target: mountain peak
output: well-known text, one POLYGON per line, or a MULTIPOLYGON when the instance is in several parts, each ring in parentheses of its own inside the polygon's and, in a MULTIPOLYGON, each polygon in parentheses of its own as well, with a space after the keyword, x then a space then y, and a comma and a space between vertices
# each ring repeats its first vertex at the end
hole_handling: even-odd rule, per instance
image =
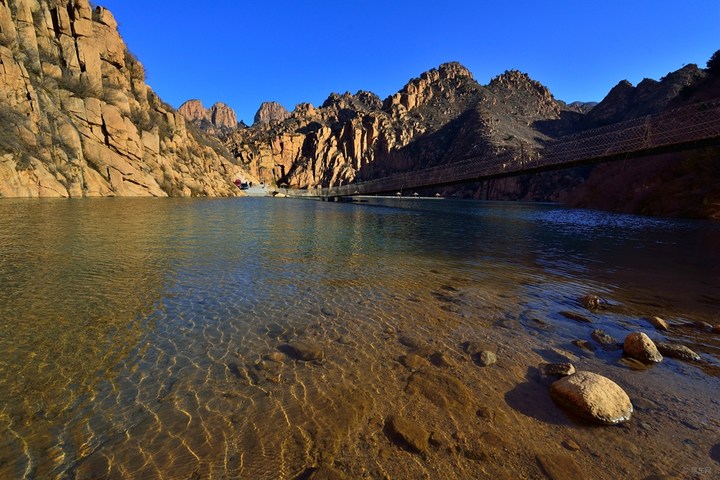
POLYGON ((268 124, 274 121, 281 121, 290 117, 290 112, 277 102, 273 101, 269 102, 263 102, 257 112, 254 118, 254 125, 264 124, 268 124))

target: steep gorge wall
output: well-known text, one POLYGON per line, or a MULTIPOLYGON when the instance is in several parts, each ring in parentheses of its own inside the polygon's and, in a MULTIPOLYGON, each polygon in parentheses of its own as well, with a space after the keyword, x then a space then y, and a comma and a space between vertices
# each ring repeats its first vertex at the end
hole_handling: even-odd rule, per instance
POLYGON ((185 123, 185 119, 156 96, 145 83, 143 66, 129 52, 118 32, 116 21, 108 10, 101 7, 92 10, 88 0, 0 0, 0 197, 182 196, 225 196, 238 194, 232 180, 245 175, 216 139, 210 139, 185 123))

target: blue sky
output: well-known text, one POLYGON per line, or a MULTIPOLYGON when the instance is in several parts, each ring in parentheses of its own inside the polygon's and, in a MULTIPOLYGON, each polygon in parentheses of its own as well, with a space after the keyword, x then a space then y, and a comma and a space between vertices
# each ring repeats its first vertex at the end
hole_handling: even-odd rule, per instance
POLYGON ((704 67, 711 54, 720 48, 720 0, 575 0, 571 1, 479 0, 472 1, 314 0, 213 1, 163 0, 96 0, 114 13, 126 43, 146 67, 148 82, 165 101, 176 107, 189 98, 200 98, 207 107, 220 100, 235 108, 239 118, 250 124, 261 101, 278 101, 291 111, 300 101, 320 105, 331 92, 370 90, 383 98, 401 89, 408 80, 444 62, 459 61, 471 70, 481 85, 508 69, 519 69, 547 86, 558 100, 600 101, 619 80, 628 79, 635 85, 645 77, 658 79, 690 62, 704 67))

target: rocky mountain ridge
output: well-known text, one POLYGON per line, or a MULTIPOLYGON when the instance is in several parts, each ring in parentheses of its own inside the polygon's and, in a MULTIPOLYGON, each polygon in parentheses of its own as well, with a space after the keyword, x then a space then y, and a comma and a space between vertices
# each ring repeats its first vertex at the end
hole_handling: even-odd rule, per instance
POLYGON ((211 135, 220 136, 234 130, 239 126, 236 114, 232 108, 221 102, 217 102, 208 109, 205 108, 200 100, 194 99, 185 102, 178 108, 178 112, 195 125, 202 130, 211 135))
POLYGON ((517 150, 518 155, 537 149, 547 135, 532 128, 536 120, 558 120, 565 104, 555 100, 547 89, 520 72, 509 71, 497 77, 486 87, 481 86, 464 66, 454 62, 441 65, 408 82, 400 91, 384 100, 369 92, 333 94, 318 108, 308 104, 299 104, 287 119, 254 125, 251 129, 238 130, 227 137, 226 144, 240 162, 261 180, 278 182, 303 188, 379 177, 395 172, 451 162, 463 157, 489 151, 517 150))
MULTIPOLYGON (((300 103, 286 119, 255 125, 227 136, 226 144, 240 162, 261 179, 303 188, 341 184, 381 177, 394 173, 447 164, 473 156, 509 152, 516 160, 531 155, 549 139, 658 112, 677 105, 681 98, 708 99, 720 96, 707 87, 707 71, 690 64, 657 80, 645 79, 636 86, 622 80, 600 103, 565 103, 555 99, 548 89, 520 71, 506 71, 484 86, 476 82, 470 72, 459 63, 447 63, 412 80, 397 93, 384 100, 369 92, 333 94, 319 107, 300 103)), ((594 170, 609 167, 601 165, 490 181, 458 187, 443 188, 442 194, 476 198, 571 201, 576 205, 591 206, 577 199, 587 195, 582 187, 594 170)), ((624 183, 621 174, 612 174, 614 190, 624 183)), ((648 159, 634 161, 633 166, 641 171, 648 159)), ((638 207, 631 211, 662 213, 645 207, 638 207)), ((713 216, 695 209, 691 216, 713 216)), ((697 201, 713 204, 709 196, 697 201)), ((620 204, 608 208, 622 209, 620 204)))
POLYGON ((169 196, 204 196, 237 195, 232 179, 246 175, 220 143, 187 124, 182 116, 159 98, 145 83, 143 66, 128 50, 117 30, 117 23, 110 11, 102 7, 92 8, 87 0, 2 0, 0 6, 0 197, 169 196))

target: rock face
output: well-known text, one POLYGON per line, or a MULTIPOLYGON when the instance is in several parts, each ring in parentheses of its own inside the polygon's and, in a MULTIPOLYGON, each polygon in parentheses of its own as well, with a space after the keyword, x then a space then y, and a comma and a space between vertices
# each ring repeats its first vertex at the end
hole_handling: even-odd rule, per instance
POLYGON ((625 339, 623 349, 626 355, 646 364, 662 362, 663 358, 653 341, 644 333, 640 332, 635 332, 628 335, 625 339))
POLYGON ((178 110, 184 117, 206 133, 220 136, 234 130, 238 127, 237 117, 233 109, 221 102, 215 103, 210 109, 206 109, 200 100, 194 99, 184 103, 178 110))
POLYGON ((290 113, 283 106, 276 102, 264 102, 256 113, 254 120, 254 125, 267 125, 273 122, 282 121, 290 117, 290 113))
POLYGON ((117 23, 109 11, 101 7, 93 10, 87 0, 11 0, 0 5, 0 197, 178 196, 226 196, 238 194, 232 180, 244 174, 216 140, 210 139, 188 127, 183 117, 158 98, 145 83, 143 67, 128 50, 117 30, 117 23))
POLYGON ((536 121, 559 120, 565 104, 555 100, 547 89, 520 72, 511 71, 499 76, 485 87, 477 83, 467 69, 458 63, 447 63, 412 80, 399 92, 383 100, 369 92, 331 94, 319 108, 306 104, 298 105, 289 117, 274 105, 268 103, 262 107, 252 128, 238 131, 227 139, 226 145, 243 164, 261 179, 303 188, 377 178, 421 167, 440 166, 476 153, 512 151, 517 159, 536 150, 548 135, 532 127, 536 121))
MULTIPOLYGON (((466 68, 457 63, 446 63, 408 82, 403 89, 383 100, 369 92, 331 94, 319 108, 306 103, 298 105, 291 114, 275 103, 263 104, 252 128, 239 130, 225 139, 228 149, 258 178, 300 188, 336 185, 379 178, 396 173, 437 166, 441 167, 472 156, 509 153, 514 163, 533 156, 549 139, 678 106, 678 97, 691 101, 708 97, 713 88, 708 72, 692 64, 659 80, 645 80, 635 87, 624 80, 599 104, 566 103, 555 100, 547 88, 518 71, 507 71, 486 85, 480 85, 466 68)), ((720 217, 720 193, 713 163, 718 148, 711 148, 707 153, 695 152, 669 158, 653 157, 621 163, 612 163, 494 180, 420 192, 426 194, 482 199, 559 201, 578 206, 664 215, 720 217), (662 189, 671 184, 672 196, 662 189)))
POLYGON ((572 375, 559 379, 551 385, 551 394, 554 401, 560 406, 577 416, 593 422, 609 425, 625 422, 629 420, 633 411, 633 406, 628 396, 621 387, 611 380, 600 375, 584 371, 580 371, 572 375))

